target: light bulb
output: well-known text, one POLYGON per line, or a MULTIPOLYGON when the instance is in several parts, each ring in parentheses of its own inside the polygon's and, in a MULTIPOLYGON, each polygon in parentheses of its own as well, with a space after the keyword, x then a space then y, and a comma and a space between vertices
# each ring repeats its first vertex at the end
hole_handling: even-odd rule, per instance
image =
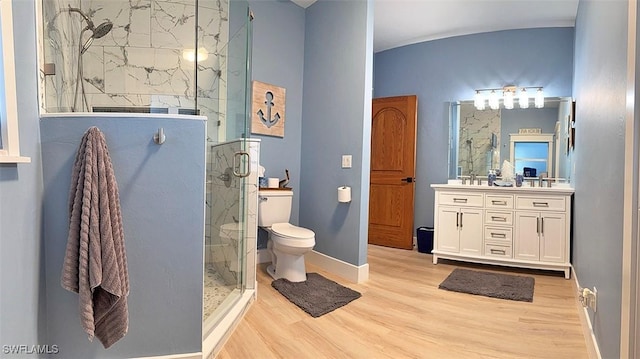
POLYGON ((481 93, 480 91, 476 91, 476 93, 474 99, 474 105, 477 109, 478 110, 484 110, 485 108, 485 101, 484 97, 481 93))
POLYGON ((499 108, 499 99, 498 94, 494 91, 496 90, 492 90, 489 96, 489 105, 492 110, 498 110, 499 108))
POLYGON ((195 60, 196 55, 195 53, 195 49, 184 49, 182 53, 183 59, 184 59, 190 62, 194 62, 195 60))
POLYGON ((529 107, 529 98, 525 88, 523 88, 520 93, 519 100, 519 107, 523 109, 525 109, 529 107))
POLYGON ((510 90, 506 90, 503 95, 504 99, 503 98, 504 107, 507 109, 513 109, 514 105, 514 95, 512 91, 510 90))
POLYGON ((535 97, 534 104, 536 108, 543 108, 544 106, 544 94, 542 88, 539 88, 536 93, 535 97))
POLYGON ((201 61, 206 60, 208 57, 208 52, 205 47, 201 47, 196 50, 197 49, 184 49, 182 53, 183 58, 188 61, 190 62, 201 61))

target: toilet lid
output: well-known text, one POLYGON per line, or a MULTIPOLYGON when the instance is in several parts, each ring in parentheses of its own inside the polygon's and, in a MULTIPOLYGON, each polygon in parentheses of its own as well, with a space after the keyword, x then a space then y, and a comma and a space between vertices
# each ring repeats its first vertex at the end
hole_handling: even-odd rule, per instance
POLYGON ((233 231, 235 232, 240 231, 240 223, 234 223, 236 222, 232 223, 226 223, 221 226, 219 230, 229 232, 233 231))
POLYGON ((275 233, 281 236, 296 239, 305 239, 314 238, 315 234, 314 232, 308 229, 300 227, 295 226, 288 223, 277 223, 272 225, 271 230, 275 233))

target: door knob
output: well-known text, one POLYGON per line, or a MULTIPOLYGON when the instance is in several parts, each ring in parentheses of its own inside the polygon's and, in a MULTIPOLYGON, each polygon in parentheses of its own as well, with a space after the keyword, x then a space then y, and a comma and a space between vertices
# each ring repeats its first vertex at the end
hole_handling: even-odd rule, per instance
POLYGON ((411 183, 415 181, 416 180, 412 177, 409 177, 401 179, 402 183, 403 182, 411 183))

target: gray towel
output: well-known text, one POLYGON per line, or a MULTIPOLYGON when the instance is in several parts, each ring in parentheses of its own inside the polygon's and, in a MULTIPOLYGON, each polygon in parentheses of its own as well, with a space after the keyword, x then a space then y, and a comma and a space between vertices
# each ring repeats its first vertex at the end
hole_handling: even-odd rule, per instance
POLYGON ((108 348, 124 336, 128 329, 128 317, 127 298, 129 291, 129 283, 118 189, 104 136, 98 128, 90 127, 83 137, 75 159, 69 198, 69 232, 61 279, 62 288, 79 294, 79 309, 82 326, 91 341, 94 336, 100 340, 104 347, 108 348))

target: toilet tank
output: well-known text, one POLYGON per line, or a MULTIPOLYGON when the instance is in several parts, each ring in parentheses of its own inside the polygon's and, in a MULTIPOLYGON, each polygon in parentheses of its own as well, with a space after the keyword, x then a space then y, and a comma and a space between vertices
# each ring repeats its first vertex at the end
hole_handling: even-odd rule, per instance
POLYGON ((288 223, 290 218, 293 192, 292 190, 260 190, 258 194, 258 226, 263 227, 269 227, 275 223, 288 223))

